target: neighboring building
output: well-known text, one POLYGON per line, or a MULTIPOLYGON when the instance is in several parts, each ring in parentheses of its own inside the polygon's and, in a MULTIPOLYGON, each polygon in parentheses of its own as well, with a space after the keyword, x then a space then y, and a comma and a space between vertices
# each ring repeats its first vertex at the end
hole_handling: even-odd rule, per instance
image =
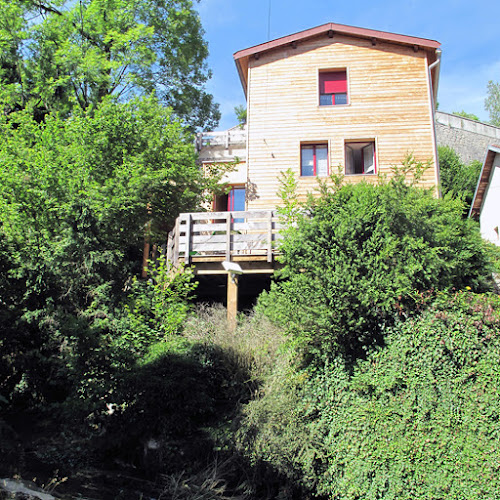
MULTIPOLYGON (((434 104, 439 73, 440 45, 437 41, 329 23, 324 25, 237 52, 234 57, 247 100, 247 145, 238 182, 233 184, 235 191, 227 200, 228 207, 243 210, 272 209, 281 203, 277 195, 280 173, 290 168, 297 176, 299 195, 303 196, 317 186, 315 177, 325 177, 340 169, 348 182, 371 181, 376 179, 378 174, 390 176, 394 165, 399 165, 410 151, 418 161, 432 162, 423 179, 423 185, 436 188, 439 180, 434 129, 434 104)), ((205 162, 213 143, 203 147, 205 134, 199 139, 201 159, 205 162)), ((214 208, 221 209, 225 201, 215 200, 214 208)), ((236 156, 228 149, 227 160, 236 156)), ((224 161, 220 155, 215 161, 224 161)))
POLYGON ((437 111, 435 115, 436 125, 436 134, 438 146, 448 146, 455 150, 463 163, 468 164, 474 161, 483 161, 484 156, 484 152, 490 144, 500 144, 500 127, 451 114, 437 111))
POLYGON ((500 238, 499 234, 500 222, 500 146, 492 145, 488 147, 484 160, 483 165, 469 213, 469 217, 473 217, 479 219, 481 232, 483 238, 495 244, 500 246, 500 238))

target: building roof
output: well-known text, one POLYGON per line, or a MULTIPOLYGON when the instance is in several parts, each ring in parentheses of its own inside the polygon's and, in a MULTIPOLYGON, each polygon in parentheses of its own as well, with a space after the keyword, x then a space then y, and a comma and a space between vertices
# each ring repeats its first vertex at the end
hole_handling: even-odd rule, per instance
POLYGON ((496 145, 490 145, 487 150, 473 199, 469 213, 469 217, 479 217, 483 203, 484 195, 488 187, 491 176, 494 161, 496 154, 500 154, 500 146, 496 145))
MULTIPOLYGON (((248 61, 251 56, 258 58, 260 54, 273 50, 277 50, 289 46, 294 46, 299 43, 312 38, 327 35, 334 40, 336 34, 371 40, 373 44, 381 41, 410 46, 416 50, 424 50, 433 55, 441 45, 438 41, 387 32, 332 23, 326 23, 326 24, 280 38, 239 51, 234 54, 235 61, 243 88, 246 95, 247 83, 247 79, 248 61)), ((434 54, 434 59, 429 61, 430 65, 436 58, 434 54)))

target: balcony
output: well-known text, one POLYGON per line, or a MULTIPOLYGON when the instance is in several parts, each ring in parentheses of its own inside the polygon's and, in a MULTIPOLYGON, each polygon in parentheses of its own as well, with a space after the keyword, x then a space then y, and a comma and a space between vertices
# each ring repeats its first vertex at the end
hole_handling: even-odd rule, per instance
POLYGON ((228 130, 219 132, 208 132, 198 133, 196 139, 196 148, 201 162, 233 161, 237 158, 244 161, 246 158, 246 128, 240 128, 239 126, 228 130))
POLYGON ((169 234, 167 244, 167 259, 175 269, 181 263, 194 266, 195 274, 226 274, 221 262, 228 261, 238 262, 244 273, 272 273, 275 268, 275 257, 277 253, 277 243, 281 237, 280 231, 283 227, 275 210, 266 211, 246 211, 183 213, 177 218, 175 227, 169 234))

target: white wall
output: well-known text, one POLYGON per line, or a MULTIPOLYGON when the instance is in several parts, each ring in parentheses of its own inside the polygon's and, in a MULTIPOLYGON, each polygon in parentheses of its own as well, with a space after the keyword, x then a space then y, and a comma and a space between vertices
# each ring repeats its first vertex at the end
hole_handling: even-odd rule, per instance
POLYGON ((488 187, 484 195, 482 209, 481 207, 480 221, 481 235, 486 239, 500 246, 500 239, 499 235, 500 229, 500 154, 496 153, 494 160, 492 170, 488 187))

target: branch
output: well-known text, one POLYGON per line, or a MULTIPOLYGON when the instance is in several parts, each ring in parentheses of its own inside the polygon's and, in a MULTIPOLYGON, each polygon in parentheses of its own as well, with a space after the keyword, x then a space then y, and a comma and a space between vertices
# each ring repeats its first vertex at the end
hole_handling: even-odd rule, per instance
POLYGON ((129 65, 127 63, 122 69, 120 72, 120 73, 115 81, 115 83, 111 88, 109 93, 112 94, 116 89, 119 85, 129 65))
MULTIPOLYGON (((42 2, 36 0, 32 0, 24 3, 30 4, 38 8, 42 11, 46 12, 62 17, 64 16, 64 12, 42 2)), ((77 22, 71 21, 72 26, 81 34, 81 36, 98 48, 101 48, 98 40, 84 30, 82 26, 77 25, 77 22)))

